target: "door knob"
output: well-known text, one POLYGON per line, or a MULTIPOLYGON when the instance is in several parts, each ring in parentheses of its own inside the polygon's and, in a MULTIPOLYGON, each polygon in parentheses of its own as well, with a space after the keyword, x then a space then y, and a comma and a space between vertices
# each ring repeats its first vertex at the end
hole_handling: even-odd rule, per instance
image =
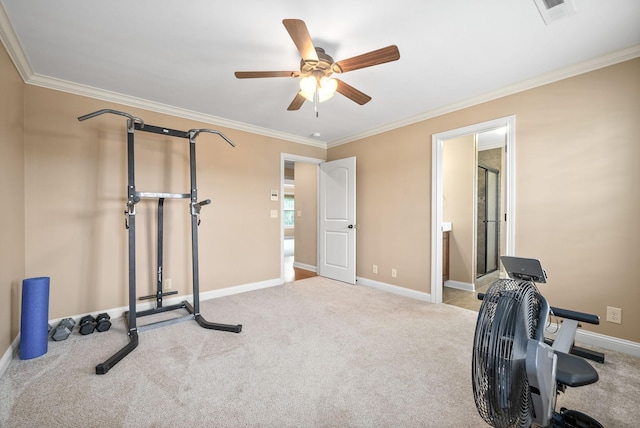
POLYGON ((350 229, 352 229, 356 226, 352 224, 348 225, 349 230, 350 229))

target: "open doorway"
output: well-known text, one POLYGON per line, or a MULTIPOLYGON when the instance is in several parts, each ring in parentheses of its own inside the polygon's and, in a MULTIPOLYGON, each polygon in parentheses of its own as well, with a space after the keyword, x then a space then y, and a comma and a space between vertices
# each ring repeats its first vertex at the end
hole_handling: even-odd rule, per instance
MULTIPOLYGON (((468 250, 463 263, 464 279, 451 284, 467 292, 474 291, 477 278, 477 249, 475 245, 479 240, 477 234, 479 230, 477 215, 480 207, 472 201, 477 200, 478 180, 477 180, 479 136, 486 133, 493 133, 497 130, 504 130, 501 143, 502 169, 500 176, 502 187, 501 210, 497 216, 494 226, 498 241, 493 241, 500 255, 513 255, 514 247, 515 215, 515 117, 511 116, 432 135, 432 220, 431 301, 440 304, 443 300, 443 268, 450 267, 448 258, 443 256, 443 235, 448 234, 446 241, 450 247, 457 228, 459 235, 464 234, 464 248, 468 250), (466 192, 460 207, 473 214, 467 213, 456 222, 444 217, 445 206, 455 204, 453 196, 445 200, 444 196, 445 164, 445 141, 458 140, 457 146, 464 149, 464 155, 468 161, 460 171, 471 178, 466 181, 466 192)), ((461 208, 448 211, 459 215, 461 208)), ((496 276, 499 270, 493 270, 496 276)))
POLYGON ((494 130, 477 134, 477 155, 476 216, 476 241, 475 247, 476 272, 475 291, 483 291, 500 276, 500 255, 504 255, 503 249, 506 245, 505 216, 505 190, 507 186, 504 178, 505 164, 506 128, 502 127, 494 130))
POLYGON ((289 282, 317 275, 317 259, 318 179, 318 166, 324 160, 282 153, 281 158, 281 186, 280 191, 281 199, 281 278, 283 282, 289 282))

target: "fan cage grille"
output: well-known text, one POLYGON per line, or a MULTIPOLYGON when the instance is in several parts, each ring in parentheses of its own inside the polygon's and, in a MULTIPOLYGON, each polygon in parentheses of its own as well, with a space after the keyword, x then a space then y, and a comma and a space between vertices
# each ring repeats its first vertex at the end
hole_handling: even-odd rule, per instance
POLYGON ((528 339, 535 336, 542 304, 542 297, 533 282, 509 279, 499 279, 492 284, 485 295, 479 311, 474 338, 472 373, 474 397, 479 414, 491 426, 503 428, 520 427, 527 427, 531 426, 533 410, 526 373, 526 350, 528 339))

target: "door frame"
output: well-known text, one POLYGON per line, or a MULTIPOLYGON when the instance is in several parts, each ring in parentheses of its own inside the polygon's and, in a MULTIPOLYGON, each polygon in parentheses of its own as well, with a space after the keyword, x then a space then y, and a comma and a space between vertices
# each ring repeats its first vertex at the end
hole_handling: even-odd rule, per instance
POLYGON ((505 180, 507 188, 505 210, 506 220, 506 248, 504 254, 509 255, 515 255, 515 202, 516 148, 515 131, 516 119, 515 115, 496 119, 443 132, 432 135, 432 202, 431 225, 431 290, 430 297, 432 303, 441 303, 443 287, 442 282, 442 264, 443 260, 442 247, 443 193, 443 145, 444 141, 472 134, 482 133, 506 126, 507 128, 505 148, 505 180))
MULTIPOLYGON (((323 159, 309 157, 297 155, 281 152, 280 161, 280 187, 279 191, 280 211, 280 233, 279 237, 280 247, 280 280, 284 283, 284 224, 283 220, 284 208, 284 193, 285 161, 289 161, 313 164, 318 165, 326 161, 323 159)), ((319 200, 319 189, 316 193, 319 200)), ((319 245, 319 236, 317 239, 317 245, 319 245)), ((318 261, 316 261, 316 266, 318 266, 318 261)), ((317 173, 319 176, 319 167, 317 173)), ((316 212, 316 216, 318 216, 318 212, 316 212)), ((319 180, 318 182, 318 189, 319 187, 319 180)))

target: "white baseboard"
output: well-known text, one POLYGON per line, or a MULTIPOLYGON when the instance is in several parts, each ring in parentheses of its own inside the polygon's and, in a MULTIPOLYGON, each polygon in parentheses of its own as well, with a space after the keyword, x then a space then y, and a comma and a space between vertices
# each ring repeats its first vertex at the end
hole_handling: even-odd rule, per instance
POLYGON ((357 277, 357 284, 366 286, 378 289, 384 291, 416 299, 418 300, 430 302, 431 301, 431 297, 429 293, 422 292, 381 282, 361 277, 357 277))
MULTIPOLYGON (((640 357, 640 343, 630 341, 583 330, 577 330, 575 338, 576 342, 586 345, 595 346, 607 350, 615 351, 634 356, 640 357)), ((431 302, 430 294, 409 289, 361 277, 357 277, 357 284, 367 286, 388 292, 424 301, 431 302)), ((457 285, 466 284, 454 281, 457 285)), ((467 285, 473 286, 471 283, 467 285)))
POLYGON ((294 267, 310 271, 317 273, 317 266, 310 265, 296 262, 294 261, 293 265, 294 267))
POLYGON ((474 284, 452 280, 448 280, 444 282, 444 286, 446 287, 468 291, 475 292, 475 288, 474 284))
POLYGON ((19 346, 20 334, 19 332, 18 334, 10 346, 5 352, 0 360, 0 378, 2 377, 9 366, 13 358, 17 354, 19 346))
MULTIPOLYGON (((208 291, 200 293, 200 301, 205 301, 211 299, 267 288, 284 284, 280 278, 225 288, 221 289, 208 291)), ((163 299, 163 305, 168 305, 178 304, 185 300, 193 302, 193 294, 181 295, 163 299)), ((129 305, 110 309, 95 311, 97 313, 107 312, 112 319, 120 317, 129 310, 129 305)), ((136 304, 136 311, 138 312, 154 308, 156 303, 151 299, 150 301, 136 304)), ((87 314, 68 316, 74 319, 77 323, 80 318, 87 314)), ((55 326, 61 319, 69 317, 65 317, 57 319, 51 320, 48 322, 55 326)))
POLYGON ((575 338, 576 342, 583 344, 599 347, 607 350, 611 350, 638 357, 640 357, 640 343, 630 341, 583 330, 577 330, 575 338))

